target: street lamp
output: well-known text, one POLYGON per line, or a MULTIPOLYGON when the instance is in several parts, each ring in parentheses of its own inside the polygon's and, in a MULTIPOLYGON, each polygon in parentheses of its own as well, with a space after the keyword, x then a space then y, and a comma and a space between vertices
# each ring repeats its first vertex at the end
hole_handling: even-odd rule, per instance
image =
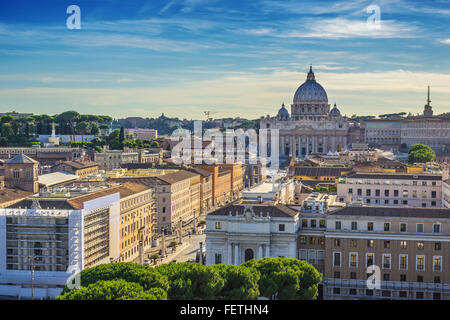
POLYGON ((196 214, 196 210, 194 207, 193 212, 193 217, 194 215, 193 220, 193 234, 196 234, 196 219, 195 212, 196 214))

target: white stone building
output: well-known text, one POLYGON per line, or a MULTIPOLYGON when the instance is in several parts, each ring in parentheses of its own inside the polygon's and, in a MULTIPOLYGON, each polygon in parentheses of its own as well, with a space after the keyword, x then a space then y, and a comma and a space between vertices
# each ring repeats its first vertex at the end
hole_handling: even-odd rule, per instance
POLYGON ((273 257, 283 257, 296 258, 296 236, 299 224, 298 213, 284 205, 280 204, 274 205, 258 205, 232 204, 217 210, 206 217, 206 264, 212 264, 223 263, 237 265, 254 258, 257 259, 270 256, 273 257))
POLYGON ((106 190, 72 198, 62 198, 38 197, 28 198, 6 208, 0 209, 0 295, 27 298, 32 297, 31 284, 31 270, 33 265, 33 292, 34 298, 53 298, 59 295, 69 278, 85 268, 113 261, 120 257, 120 195, 117 191, 113 193, 106 190))

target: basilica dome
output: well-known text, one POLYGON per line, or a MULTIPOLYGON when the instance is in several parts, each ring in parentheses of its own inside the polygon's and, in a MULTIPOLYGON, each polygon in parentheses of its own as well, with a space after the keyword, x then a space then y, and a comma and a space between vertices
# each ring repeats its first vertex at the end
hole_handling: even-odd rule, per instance
POLYGON ((314 74, 312 70, 312 65, 308 74, 307 79, 297 90, 294 96, 294 104, 298 103, 302 103, 308 101, 312 101, 316 102, 327 103, 328 101, 327 95, 325 90, 320 84, 316 82, 314 74))
POLYGON ((339 116, 341 115, 340 111, 337 107, 335 103, 334 106, 332 109, 331 111, 330 109, 330 116, 339 116))
POLYGON ((278 117, 281 119, 288 119, 289 117, 289 113, 285 107, 284 103, 283 103, 281 108, 279 109, 278 113, 278 117))

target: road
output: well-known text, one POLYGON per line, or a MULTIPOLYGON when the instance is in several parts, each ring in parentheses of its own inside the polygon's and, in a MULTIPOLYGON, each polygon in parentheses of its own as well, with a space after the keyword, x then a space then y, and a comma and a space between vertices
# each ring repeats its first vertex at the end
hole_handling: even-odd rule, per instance
POLYGON ((188 242, 188 245, 179 251, 176 252, 168 258, 172 259, 169 261, 175 260, 178 262, 185 262, 191 260, 195 261, 196 257, 197 250, 199 250, 200 246, 200 242, 202 242, 204 247, 205 245, 205 238, 206 238, 204 234, 199 234, 201 235, 192 235, 189 240, 189 237, 186 237, 182 240, 188 242))

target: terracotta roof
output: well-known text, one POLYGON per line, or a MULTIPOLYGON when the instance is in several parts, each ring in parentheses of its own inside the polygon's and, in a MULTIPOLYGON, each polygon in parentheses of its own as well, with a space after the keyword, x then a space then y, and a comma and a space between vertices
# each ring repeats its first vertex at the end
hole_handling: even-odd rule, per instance
POLYGON ((166 182, 170 184, 176 183, 180 181, 192 178, 199 175, 199 174, 184 170, 180 170, 180 171, 160 176, 158 176, 158 180, 159 179, 166 182))
POLYGON ((290 168, 290 173, 291 171, 293 175, 300 176, 310 176, 308 177, 317 176, 325 176, 338 177, 342 175, 342 172, 347 172, 351 170, 351 168, 337 167, 301 167, 295 166, 290 168))
POLYGON ((193 167, 186 170, 188 170, 199 174, 200 175, 205 177, 206 176, 211 176, 213 173, 210 171, 197 167, 193 167))
POLYGON ((32 192, 24 191, 20 189, 16 188, 2 188, 4 189, 0 189, 0 203, 3 203, 21 199, 22 199, 30 196, 34 194, 32 192))
POLYGON ((360 206, 348 206, 329 214, 332 215, 337 215, 360 216, 371 216, 394 217, 424 218, 429 218, 450 219, 450 209, 442 208, 401 207, 382 207, 360 206))
POLYGON ((83 203, 94 199, 113 194, 119 192, 121 199, 143 191, 148 190, 148 188, 142 184, 128 183, 124 183, 124 184, 110 188, 80 196, 69 199, 67 202, 74 207, 78 209, 83 209, 83 203))
POLYGON ((159 184, 170 184, 166 182, 158 179, 158 177, 154 176, 148 177, 144 176, 142 177, 129 177, 113 178, 107 179, 110 181, 122 183, 127 182, 139 184, 147 186, 153 186, 159 184))
POLYGON ((263 217, 266 217, 268 212, 271 217, 294 217, 298 215, 298 212, 282 204, 273 205, 269 205, 239 204, 230 204, 217 210, 207 215, 220 216, 227 216, 231 213, 232 216, 243 215, 244 211, 247 206, 250 206, 254 211, 256 216, 260 216, 262 214, 263 217))
MULTIPOLYGON (((65 161, 60 164, 64 164, 70 166, 75 169, 80 169, 87 168, 91 167, 98 166, 98 163, 90 161, 89 162, 73 161, 65 161)), ((57 166, 56 164, 55 166, 57 166)))

